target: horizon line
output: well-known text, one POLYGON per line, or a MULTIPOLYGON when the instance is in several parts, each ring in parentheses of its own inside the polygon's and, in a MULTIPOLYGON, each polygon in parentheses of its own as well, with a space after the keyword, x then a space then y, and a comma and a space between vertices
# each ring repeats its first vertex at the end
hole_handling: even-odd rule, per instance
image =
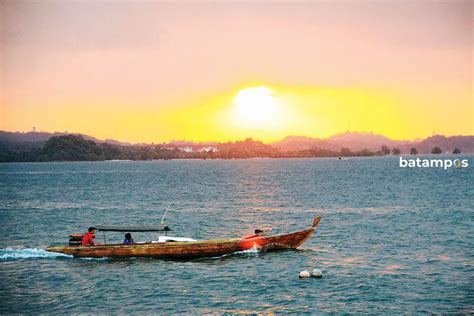
POLYGON ((327 137, 316 137, 304 135, 298 135, 290 134, 278 140, 268 142, 257 139, 251 136, 244 137, 235 140, 217 141, 209 140, 201 141, 181 139, 175 139, 158 142, 133 142, 110 138, 101 138, 88 134, 78 132, 60 131, 55 131, 53 132, 41 130, 37 131, 36 130, 22 131, 11 131, 2 129, 0 132, 17 133, 27 134, 30 133, 65 134, 72 135, 81 135, 93 138, 99 141, 107 142, 108 141, 112 141, 134 145, 146 145, 167 144, 175 142, 202 143, 217 143, 222 144, 230 142, 235 142, 244 141, 251 138, 254 141, 259 141, 265 144, 272 144, 286 139, 290 137, 303 137, 316 140, 327 140, 338 135, 351 134, 365 134, 381 136, 386 138, 391 141, 404 142, 414 142, 423 140, 435 136, 454 137, 459 136, 463 137, 474 136, 474 134, 462 134, 450 135, 433 132, 430 136, 408 139, 395 139, 385 135, 370 131, 353 131, 347 130, 343 132, 337 133, 327 137))

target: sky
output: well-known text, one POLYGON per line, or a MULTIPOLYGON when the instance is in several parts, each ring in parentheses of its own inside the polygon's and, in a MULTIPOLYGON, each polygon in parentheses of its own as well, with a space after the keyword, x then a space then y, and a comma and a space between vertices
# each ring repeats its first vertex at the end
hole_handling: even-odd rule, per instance
POLYGON ((98 138, 137 142, 156 143, 174 140, 207 141, 233 141, 249 137, 269 142, 291 135, 326 137, 347 131, 374 132, 395 139, 417 139, 435 134, 454 135, 474 135, 473 79, 473 1, 446 0, 442 1, 401 0, 343 1, 96 1, 45 0, 41 1, 0 0, 0 131, 66 131, 87 134, 98 138))

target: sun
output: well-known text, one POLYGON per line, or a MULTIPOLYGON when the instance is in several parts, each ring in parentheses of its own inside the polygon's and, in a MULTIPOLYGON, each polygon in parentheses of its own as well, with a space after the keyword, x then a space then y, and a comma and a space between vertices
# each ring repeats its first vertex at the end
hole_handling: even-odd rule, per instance
POLYGON ((274 119, 278 108, 278 101, 275 97, 272 90, 264 86, 259 87, 252 87, 239 90, 234 99, 235 113, 240 123, 253 127, 264 127, 274 119))

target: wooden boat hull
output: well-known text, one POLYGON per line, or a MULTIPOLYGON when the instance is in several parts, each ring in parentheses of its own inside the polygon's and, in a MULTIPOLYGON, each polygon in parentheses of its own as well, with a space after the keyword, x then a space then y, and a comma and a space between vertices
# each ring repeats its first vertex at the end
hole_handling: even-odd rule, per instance
POLYGON ((115 244, 107 245, 85 246, 58 246, 48 247, 46 251, 63 253, 77 257, 99 258, 106 257, 112 258, 143 257, 181 259, 189 259, 203 257, 215 257, 255 248, 267 251, 273 251, 285 249, 293 249, 299 246, 312 235, 321 217, 316 217, 311 228, 297 232, 283 235, 273 236, 263 236, 247 239, 237 238, 229 239, 183 242, 148 243, 129 245, 115 244))

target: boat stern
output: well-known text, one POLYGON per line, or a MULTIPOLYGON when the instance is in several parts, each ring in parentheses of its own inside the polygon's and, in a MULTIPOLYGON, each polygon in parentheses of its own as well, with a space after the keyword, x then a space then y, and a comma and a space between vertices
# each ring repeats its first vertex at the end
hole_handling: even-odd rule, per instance
POLYGON ((73 247, 57 246, 50 246, 46 248, 46 251, 51 252, 60 253, 69 255, 73 255, 74 254, 71 248, 73 247))

